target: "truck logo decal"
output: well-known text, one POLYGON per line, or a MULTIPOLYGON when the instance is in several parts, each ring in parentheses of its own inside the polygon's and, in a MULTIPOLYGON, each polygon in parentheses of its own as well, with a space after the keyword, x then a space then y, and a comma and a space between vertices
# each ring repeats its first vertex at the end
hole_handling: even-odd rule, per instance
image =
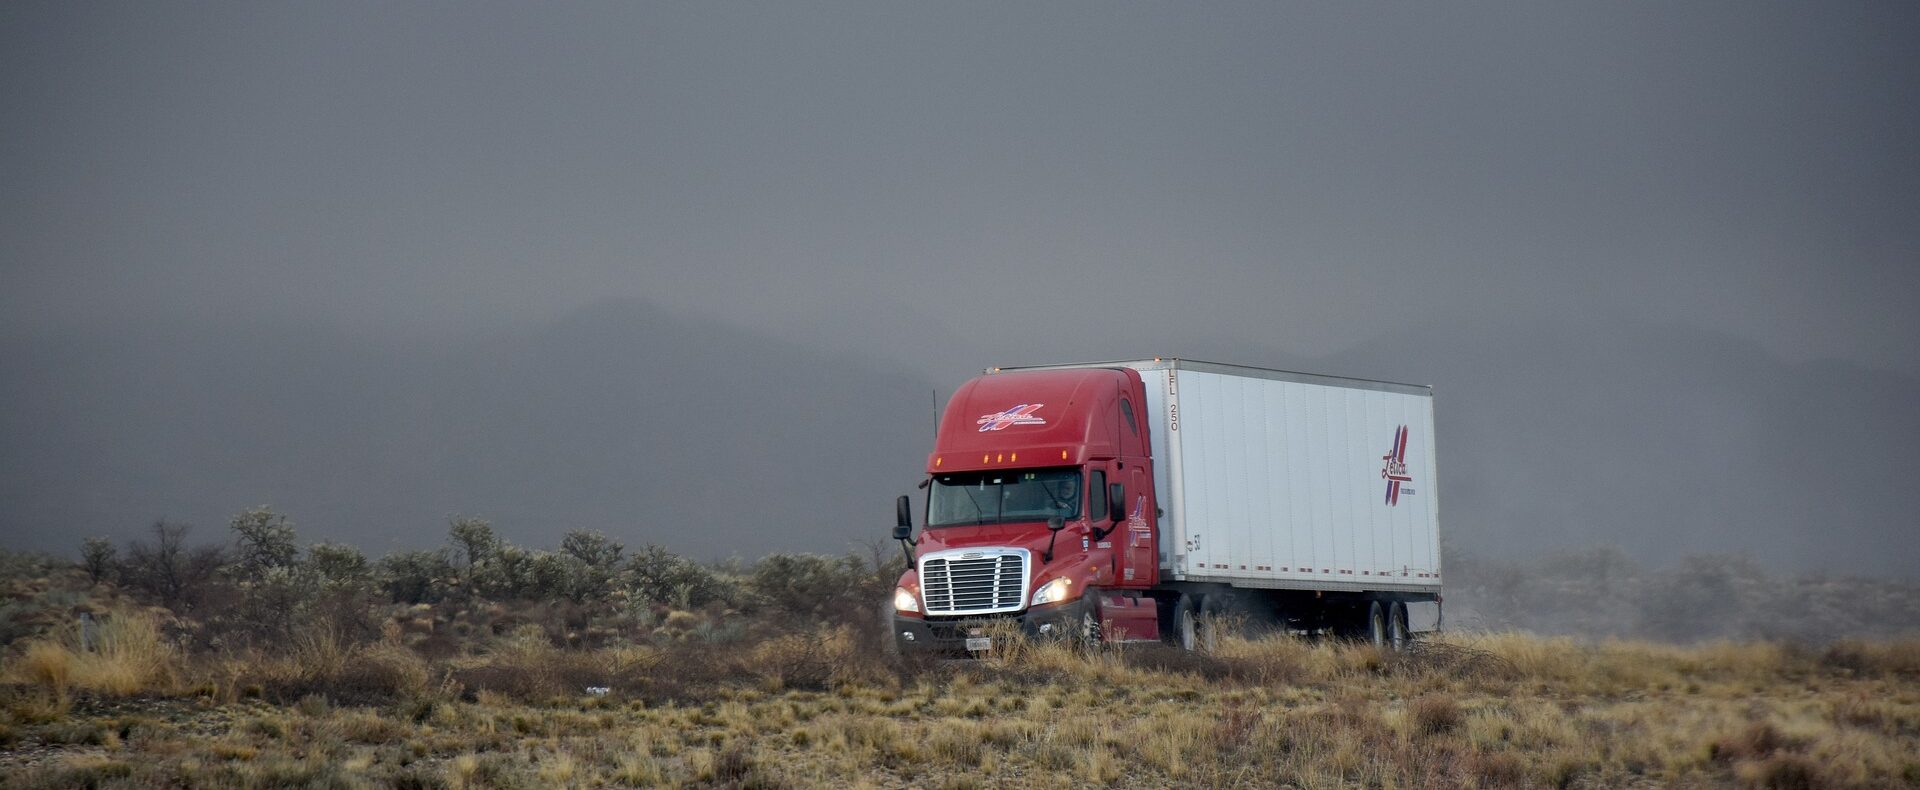
POLYGON ((1145 533, 1150 531, 1144 516, 1144 509, 1146 501, 1145 495, 1141 494, 1136 499, 1135 506, 1128 519, 1129 531, 1145 533))
POLYGON ((1045 404, 1036 403, 1018 405, 1001 412, 982 415, 977 421, 980 432, 999 431, 1014 425, 1045 425, 1046 420, 1033 414, 1045 404))
POLYGON ((1387 482, 1385 497, 1385 505, 1396 506, 1401 490, 1402 483, 1412 482, 1405 461, 1408 428, 1402 424, 1396 432, 1390 450, 1382 459, 1384 463, 1381 475, 1387 482))

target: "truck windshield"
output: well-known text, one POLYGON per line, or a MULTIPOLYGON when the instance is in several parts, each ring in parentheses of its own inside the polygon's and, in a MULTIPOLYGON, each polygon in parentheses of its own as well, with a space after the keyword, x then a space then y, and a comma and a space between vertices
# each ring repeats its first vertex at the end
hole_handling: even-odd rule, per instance
POLYGON ((930 488, 928 526, 936 527, 1034 521, 1043 521, 1057 515, 1070 520, 1080 513, 1081 476, 1078 468, 1058 469, 995 471, 935 475, 930 488))

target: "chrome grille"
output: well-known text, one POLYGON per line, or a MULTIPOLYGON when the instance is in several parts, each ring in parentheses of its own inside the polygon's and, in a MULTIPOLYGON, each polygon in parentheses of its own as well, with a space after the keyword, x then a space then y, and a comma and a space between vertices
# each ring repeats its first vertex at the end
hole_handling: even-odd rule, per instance
POLYGON ((927 615, 962 615, 1017 611, 1024 608, 1027 583, 1027 551, 1018 549, 947 551, 921 559, 919 577, 927 615))

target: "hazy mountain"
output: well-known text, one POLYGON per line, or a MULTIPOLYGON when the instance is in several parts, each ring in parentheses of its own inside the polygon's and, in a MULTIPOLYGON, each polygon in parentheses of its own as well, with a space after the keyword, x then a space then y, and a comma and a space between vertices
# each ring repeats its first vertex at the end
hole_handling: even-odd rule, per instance
MULTIPOLYGON (((389 347, 325 330, 271 324, 152 322, 135 334, 68 332, 10 339, 0 354, 0 522, 8 544, 67 551, 85 534, 131 535, 159 515, 198 523, 203 538, 219 538, 228 514, 264 502, 291 514, 309 538, 345 538, 373 548, 438 543, 451 513, 490 517, 515 541, 551 546, 566 528, 598 528, 629 543, 654 542, 707 557, 784 550, 840 551, 852 541, 885 535, 893 495, 910 491, 928 449, 933 392, 943 397, 981 365, 1128 356, 1122 347, 1055 338, 1051 347, 993 350, 897 315, 892 330, 855 317, 779 332, 748 329, 635 303, 610 301, 550 324, 449 343, 389 347)), ((1442 520, 1451 542, 1479 554, 1523 556, 1558 548, 1614 543, 1653 567, 1690 552, 1745 552, 1773 568, 1914 576, 1908 454, 1920 435, 1920 381, 1838 362, 1784 363, 1753 344, 1679 325, 1629 327, 1546 319, 1520 324, 1468 319, 1383 336, 1325 358, 1292 357, 1252 338, 1198 337, 1140 351, 1435 385, 1438 399, 1442 520)))

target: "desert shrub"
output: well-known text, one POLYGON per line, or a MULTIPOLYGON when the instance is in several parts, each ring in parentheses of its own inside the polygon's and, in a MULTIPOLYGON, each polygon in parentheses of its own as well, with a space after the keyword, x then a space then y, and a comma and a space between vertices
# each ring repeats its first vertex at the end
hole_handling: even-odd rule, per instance
POLYGON ((523 575, 507 593, 513 597, 532 599, 571 598, 577 581, 582 575, 581 563, 573 557, 544 551, 528 552, 523 575))
POLYGON ((226 648, 257 644, 273 648, 291 645, 296 634, 321 631, 352 641, 366 640, 377 634, 374 611, 377 593, 371 568, 357 548, 336 544, 316 544, 301 558, 293 544, 295 533, 285 518, 263 507, 235 516, 233 528, 237 535, 236 562, 227 571, 233 581, 225 605, 206 619, 208 634, 226 648))
POLYGON ((449 520, 449 540, 453 545, 464 567, 471 568, 492 559, 503 545, 488 521, 477 518, 456 516, 449 520))
POLYGON ((97 584, 114 580, 118 577, 119 561, 118 550, 110 540, 100 537, 90 537, 83 541, 81 552, 81 567, 88 574, 90 583, 97 584))
POLYGON ((410 604, 433 603, 443 600, 449 591, 450 581, 456 574, 445 550, 416 550, 392 553, 385 556, 375 565, 375 577, 392 602, 410 604))
POLYGON ((632 554, 622 575, 625 586, 636 600, 659 605, 672 605, 682 608, 699 607, 714 603, 732 603, 741 597, 738 587, 706 567, 654 545, 648 545, 632 554))
POLYGON ((875 582, 875 577, 864 561, 853 555, 834 557, 810 554, 772 554, 755 563, 748 581, 754 604, 763 610, 818 620, 845 620, 850 617, 864 621, 885 592, 875 582))
POLYGON ((372 583, 373 578, 372 569, 365 556, 358 548, 344 544, 322 542, 309 547, 305 564, 322 585, 333 587, 355 586, 372 583))
POLYGON ((561 545, 562 552, 592 566, 610 568, 618 565, 624 550, 623 546, 599 532, 583 530, 572 530, 564 536, 561 545))
POLYGON ((524 597, 531 584, 533 555, 526 550, 499 541, 492 550, 466 568, 466 590, 469 594, 491 600, 510 600, 524 597))
POLYGON ((225 558, 221 548, 214 546, 191 547, 186 541, 190 525, 158 521, 151 526, 152 542, 136 541, 130 544, 121 572, 128 585, 151 596, 169 609, 191 609, 202 602, 215 582, 225 558))
POLYGON ((624 547, 601 533, 575 529, 566 534, 561 543, 562 554, 572 560, 571 571, 564 594, 576 602, 603 600, 610 596, 615 586, 615 580, 619 573, 624 547))
POLYGON ((317 591, 312 581, 295 568, 287 566, 272 566, 246 571, 232 591, 228 605, 220 608, 206 618, 209 633, 219 638, 223 644, 252 644, 283 645, 305 625, 307 606, 317 591))
POLYGON ((267 506, 259 506, 242 512, 231 519, 229 526, 234 535, 235 545, 231 573, 244 580, 258 580, 273 570, 291 568, 298 554, 295 529, 287 517, 277 513, 267 506))

